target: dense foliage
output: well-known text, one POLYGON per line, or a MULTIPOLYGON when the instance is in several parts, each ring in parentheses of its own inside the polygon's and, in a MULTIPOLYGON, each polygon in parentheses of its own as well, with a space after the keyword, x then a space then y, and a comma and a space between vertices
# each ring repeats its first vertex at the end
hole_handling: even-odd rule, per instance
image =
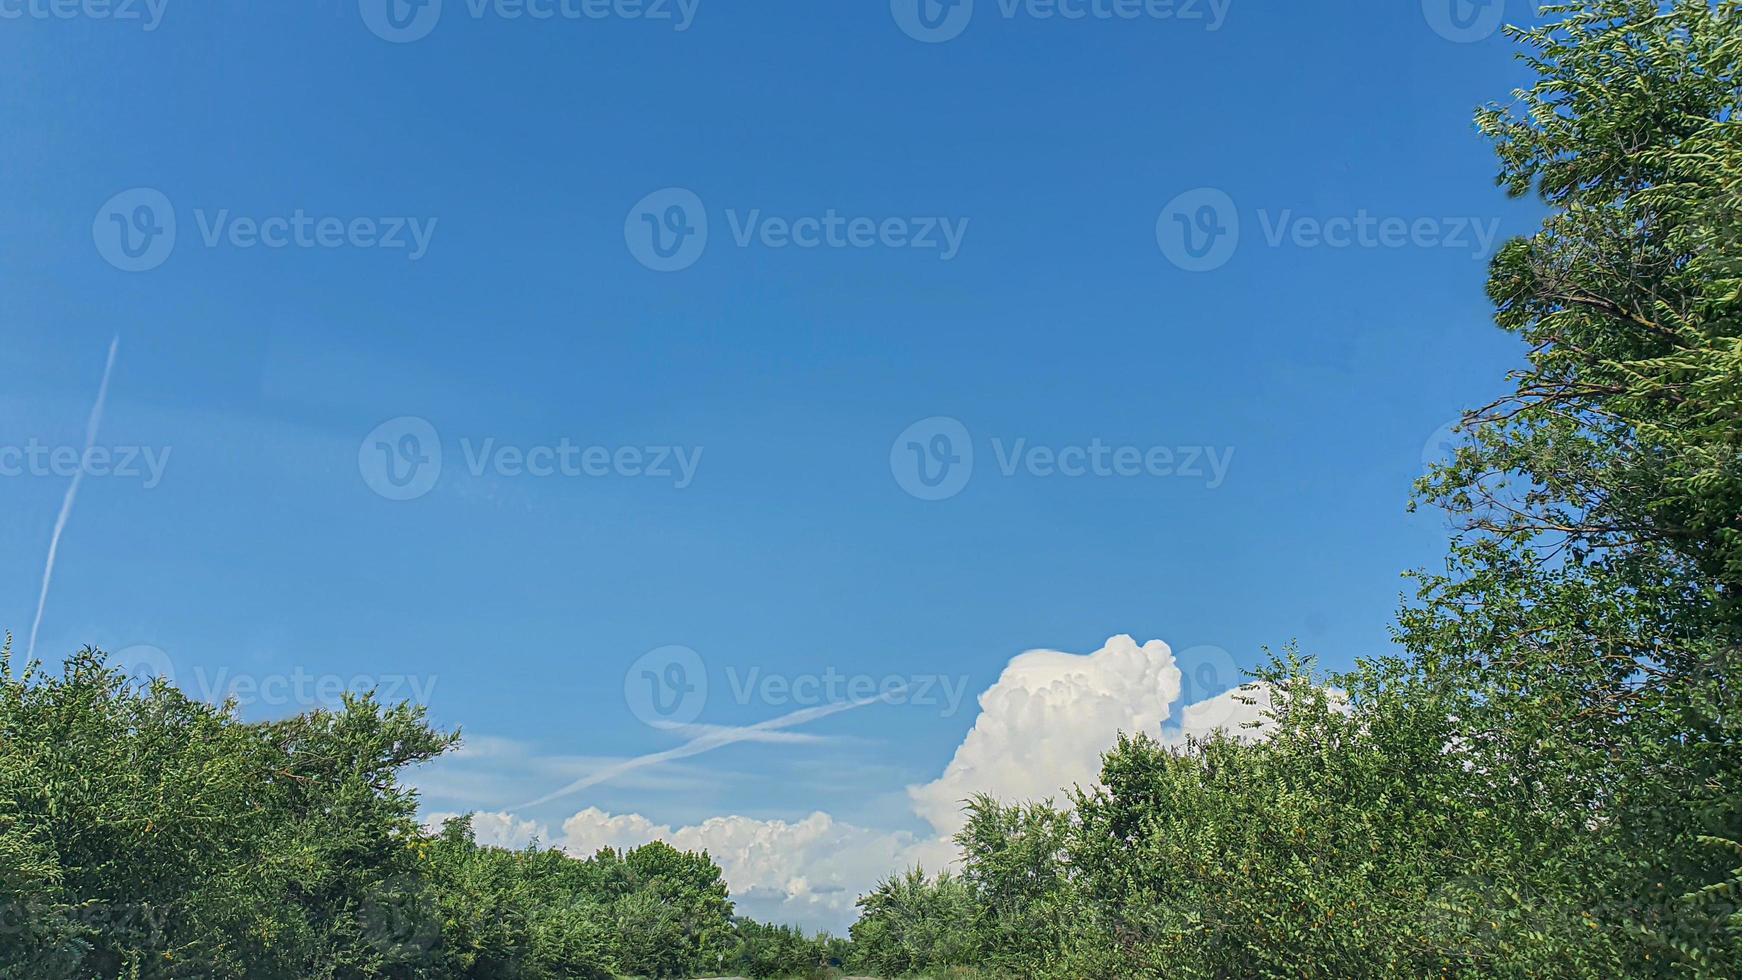
POLYGON ((1398 621, 1401 655, 1363 660, 1351 674, 1326 679, 1292 652, 1260 673, 1274 695, 1269 738, 1248 744, 1223 736, 1179 750, 1141 736, 1120 738, 1095 786, 1065 806, 972 804, 960 877, 895 879, 864 900, 854 935, 864 961, 912 971, 975 963, 1015 976, 1478 976, 1483 977, 1742 976, 1742 752, 1737 719, 1742 603, 1742 153, 1736 121, 1742 36, 1737 2, 1590 0, 1546 7, 1547 26, 1514 32, 1538 81, 1477 120, 1499 150, 1502 185, 1515 196, 1535 191, 1552 211, 1539 234, 1509 243, 1494 260, 1489 285, 1501 326, 1524 339, 1529 355, 1509 396, 1466 417, 1467 444, 1421 483, 1421 501, 1449 509, 1461 527, 1443 571, 1422 574, 1398 621), (970 909, 935 939, 925 928, 938 905, 970 909))
POLYGON ((145 689, 127 681, 92 650, 71 657, 58 677, 13 664, 9 646, 0 649, 0 979, 23 980, 406 978, 519 980, 694 976, 732 970, 756 977, 803 976, 844 955, 839 942, 734 918, 722 872, 705 854, 682 853, 658 842, 622 853, 607 849, 584 861, 538 847, 516 852, 478 846, 467 820, 454 820, 433 836, 416 825, 414 797, 398 781, 404 767, 433 758, 456 742, 429 729, 419 708, 381 706, 368 697, 278 723, 244 724, 225 708, 196 701, 160 681, 145 689))

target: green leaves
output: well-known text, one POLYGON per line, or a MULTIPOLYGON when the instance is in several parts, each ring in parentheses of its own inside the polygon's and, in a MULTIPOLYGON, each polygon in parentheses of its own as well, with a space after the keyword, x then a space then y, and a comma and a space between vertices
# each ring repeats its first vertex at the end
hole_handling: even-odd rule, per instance
POLYGON ((975 910, 974 896, 968 884, 947 872, 932 880, 918 867, 884 881, 878 888, 858 901, 863 916, 851 929, 856 964, 889 978, 976 965, 983 949, 971 925, 975 910))
POLYGON ((403 770, 445 752, 457 739, 430 729, 421 708, 349 698, 341 708, 263 724, 243 724, 225 709, 195 702, 161 681, 144 690, 126 683, 92 650, 71 657, 59 678, 13 668, 9 648, 0 648, 0 980, 211 978, 239 980, 474 978, 481 980, 607 980, 622 973, 662 978, 714 972, 733 942, 732 910, 721 871, 709 858, 658 844, 578 861, 556 851, 511 852, 477 846, 467 820, 452 821, 432 838, 416 824, 416 797, 400 783, 403 770))

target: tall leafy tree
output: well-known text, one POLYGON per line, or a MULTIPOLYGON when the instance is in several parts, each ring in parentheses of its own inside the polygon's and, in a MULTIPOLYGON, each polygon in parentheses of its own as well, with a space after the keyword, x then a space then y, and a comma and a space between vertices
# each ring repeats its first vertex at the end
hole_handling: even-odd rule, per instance
POLYGON ((1405 613, 1402 636, 1433 676, 1464 686, 1476 699, 1459 733, 1465 750, 1602 841, 1608 859, 1574 867, 1598 927, 1656 944, 1655 954, 1700 971, 1740 970, 1737 872, 1742 835, 1736 681, 1742 626, 1742 383, 1742 134, 1735 119, 1742 27, 1736 2, 1603 0, 1552 5, 1546 26, 1514 32, 1539 78, 1508 104, 1488 107, 1478 121, 1500 152, 1502 184, 1515 196, 1535 192, 1554 209, 1539 234, 1510 243, 1495 260, 1489 286, 1502 326, 1523 338, 1530 354, 1511 394, 1468 418, 1469 444, 1423 484, 1428 498, 1465 516, 1467 530, 1445 574, 1422 578, 1421 606, 1405 613))

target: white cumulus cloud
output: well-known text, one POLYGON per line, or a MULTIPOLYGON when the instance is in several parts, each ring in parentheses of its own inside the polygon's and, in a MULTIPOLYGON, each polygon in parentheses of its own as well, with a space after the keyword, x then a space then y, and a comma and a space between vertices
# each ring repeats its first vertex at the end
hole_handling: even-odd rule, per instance
POLYGON ((560 846, 577 857, 589 857, 603 847, 632 848, 658 839, 684 851, 706 851, 722 869, 740 913, 764 919, 841 932, 855 917, 855 900, 883 878, 917 863, 936 871, 954 858, 954 849, 944 842, 918 839, 910 833, 877 831, 841 822, 820 811, 794 822, 734 816, 710 818, 700 824, 678 828, 659 825, 637 814, 613 815, 591 807, 565 821, 560 846))
MULTIPOLYGON (((519 818, 504 812, 479 812, 472 814, 472 825, 475 838, 480 845, 520 851, 535 841, 550 844, 552 839, 548 828, 535 821, 519 818)), ((426 826, 437 831, 445 821, 459 815, 451 813, 434 813, 427 816, 426 826)))
POLYGON ((577 813, 564 822, 562 840, 555 842, 565 850, 578 857, 589 857, 603 848, 626 850, 657 840, 666 840, 670 844, 671 828, 657 825, 639 814, 611 815, 597 808, 589 808, 577 813))
POLYGON ((1208 699, 1183 706, 1181 718, 1182 735, 1203 738, 1220 730, 1243 742, 1254 742, 1266 737, 1271 726, 1265 716, 1271 707, 1272 687, 1265 683, 1254 683, 1227 691, 1208 699))
POLYGON ((1011 660, 996 683, 979 697, 980 715, 938 780, 908 788, 916 810, 943 836, 950 836, 962 826, 961 801, 982 792, 1007 801, 1055 797, 1075 785, 1089 785, 1099 774, 1101 755, 1113 746, 1119 732, 1147 732, 1160 738, 1162 724, 1181 693, 1181 674, 1168 645, 1156 639, 1139 646, 1131 636, 1121 635, 1109 639, 1102 648, 1085 656, 1048 650, 1027 651, 1011 660))

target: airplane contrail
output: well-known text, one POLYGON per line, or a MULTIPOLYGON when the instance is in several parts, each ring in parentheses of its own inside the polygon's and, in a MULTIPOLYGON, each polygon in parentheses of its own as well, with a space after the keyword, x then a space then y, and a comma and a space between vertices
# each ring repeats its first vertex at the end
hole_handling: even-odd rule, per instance
POLYGON ((60 540, 70 517, 77 494, 85 473, 85 462, 94 446, 101 421, 118 348, 118 336, 112 339, 97 396, 87 422, 85 450, 64 497, 51 537, 38 603, 27 646, 26 661, 33 659, 35 646, 45 610, 56 562, 60 540))
POLYGON ((741 742, 755 740, 765 733, 779 730, 850 710, 889 700, 904 691, 896 690, 859 700, 838 702, 806 708, 748 726, 733 728, 724 727, 714 728, 684 744, 670 749, 626 760, 584 777, 543 797, 510 809, 524 810, 557 800, 635 770, 660 763, 690 757, 741 742))

